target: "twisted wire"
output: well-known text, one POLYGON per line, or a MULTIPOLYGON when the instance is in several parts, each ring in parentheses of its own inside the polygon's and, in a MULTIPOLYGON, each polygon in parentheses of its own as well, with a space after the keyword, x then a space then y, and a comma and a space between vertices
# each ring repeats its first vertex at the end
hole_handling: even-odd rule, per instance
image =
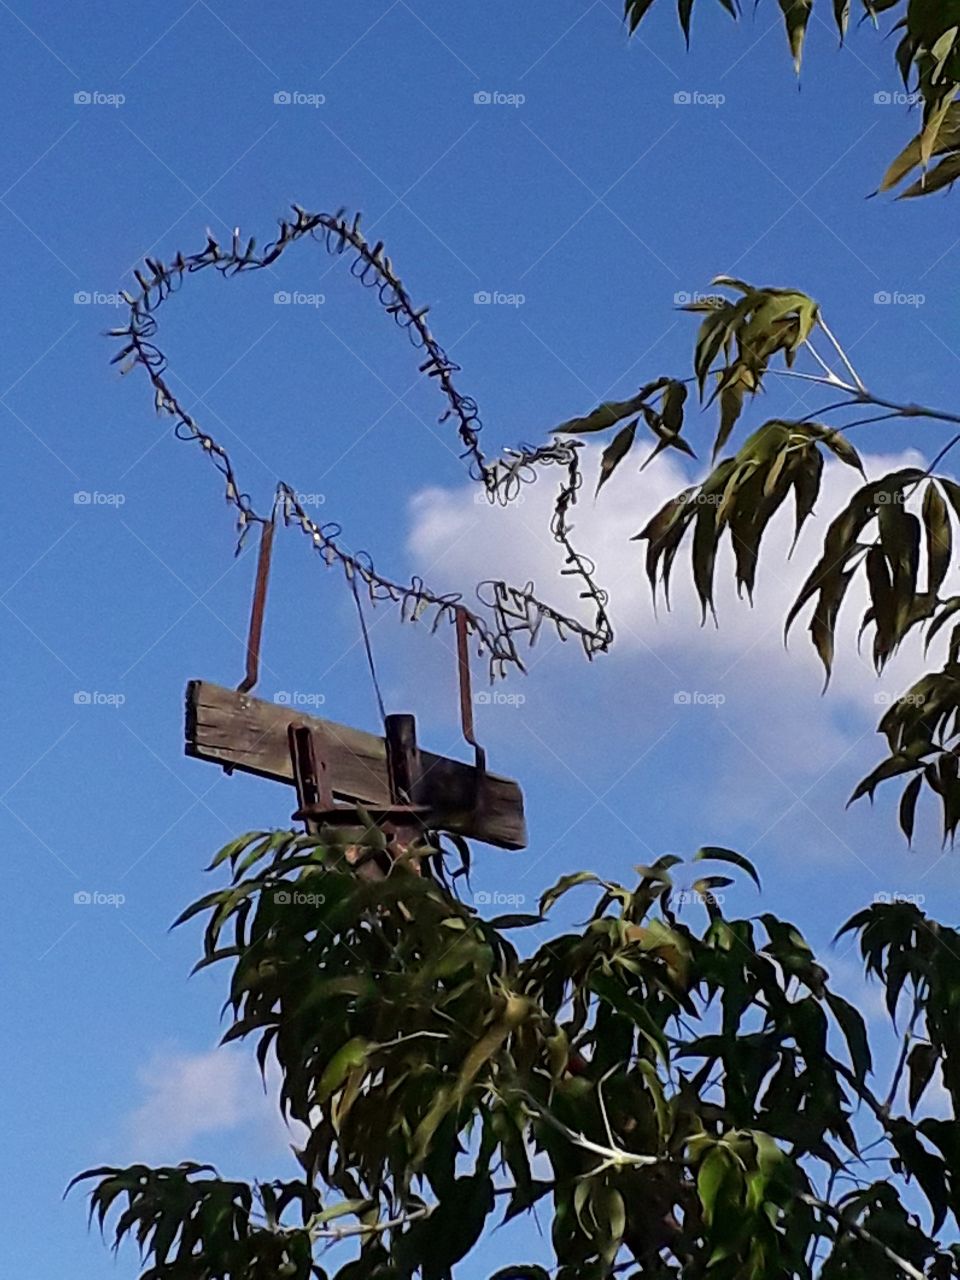
POLYGON ((174 418, 176 438, 197 443, 223 477, 226 499, 237 511, 238 553, 251 526, 272 520, 279 510, 286 526, 298 526, 328 567, 339 566, 354 592, 361 581, 372 604, 383 601, 399 604, 402 621, 431 617, 432 632, 462 609, 479 651, 489 658, 491 678, 504 675, 508 666, 524 667, 516 639, 534 644, 545 622, 552 626, 560 639, 578 638, 588 659, 608 650, 614 636, 607 612, 608 594, 595 583, 595 564, 572 544, 570 514, 582 484, 577 441, 561 441, 506 450, 502 457, 488 462, 480 446, 481 421, 476 401, 459 390, 453 376, 461 370, 433 337, 426 320, 428 307, 416 308, 379 241, 370 246, 360 230, 360 214, 348 221, 343 208, 334 214, 310 213, 294 204, 292 218, 281 218, 279 233, 259 254, 253 237, 243 244, 238 229, 227 247, 209 233, 203 250, 188 256, 178 253, 170 265, 149 256, 134 274, 139 291, 122 293, 130 309, 128 323, 108 332, 123 343, 113 360, 124 374, 142 366, 153 385, 156 412, 174 418), (351 255, 350 272, 364 287, 374 290, 382 308, 408 336, 414 348, 425 354, 418 371, 438 382, 447 404, 438 422, 454 420, 470 478, 483 485, 489 502, 506 506, 517 499, 524 485, 535 482, 539 468, 558 466, 566 473, 560 484, 551 521, 551 533, 564 552, 562 575, 580 579, 580 597, 591 602, 595 616, 590 626, 540 601, 531 581, 521 589, 496 579, 479 584, 476 595, 490 618, 466 607, 459 593, 434 593, 415 575, 404 585, 381 575, 365 552, 349 552, 339 541, 343 531, 337 522, 316 523, 306 512, 291 485, 278 481, 270 515, 259 514, 240 484, 228 451, 181 403, 167 380, 168 359, 155 341, 157 308, 183 285, 185 276, 212 267, 225 277, 270 267, 289 246, 307 237, 321 243, 331 256, 351 255))

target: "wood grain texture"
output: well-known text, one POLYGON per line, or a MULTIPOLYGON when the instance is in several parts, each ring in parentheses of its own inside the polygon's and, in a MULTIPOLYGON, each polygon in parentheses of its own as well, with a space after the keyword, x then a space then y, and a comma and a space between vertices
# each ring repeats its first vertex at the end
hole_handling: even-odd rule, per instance
MULTIPOLYGON (((384 738, 316 717, 302 715, 293 709, 203 681, 190 681, 186 695, 185 754, 293 786, 294 780, 286 732, 291 723, 307 725, 314 732, 327 761, 332 788, 337 799, 371 805, 388 805, 390 799, 384 738)), ((421 750, 422 776, 418 799, 437 811, 439 828, 507 849, 522 849, 527 844, 522 792, 515 781, 487 773, 479 798, 474 795, 476 773, 472 765, 421 750)))

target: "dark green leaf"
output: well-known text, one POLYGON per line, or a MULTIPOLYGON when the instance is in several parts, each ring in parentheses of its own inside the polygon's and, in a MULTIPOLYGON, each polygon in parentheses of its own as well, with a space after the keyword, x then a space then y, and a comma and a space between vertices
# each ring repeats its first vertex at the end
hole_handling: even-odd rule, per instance
POLYGON ((756 885, 757 889, 761 891, 761 882, 758 874, 752 862, 740 853, 725 848, 709 846, 700 849, 694 856, 693 861, 700 861, 705 860, 727 862, 746 872, 756 885))
POLYGON ((933 1075, 939 1060, 939 1053, 933 1045, 919 1040, 911 1050, 908 1058, 909 1080, 908 1098, 911 1111, 915 1110, 933 1075))
POLYGON ((639 419, 635 419, 619 431, 610 444, 603 452, 601 459, 600 475, 596 491, 597 495, 621 461, 627 456, 634 442, 639 419))

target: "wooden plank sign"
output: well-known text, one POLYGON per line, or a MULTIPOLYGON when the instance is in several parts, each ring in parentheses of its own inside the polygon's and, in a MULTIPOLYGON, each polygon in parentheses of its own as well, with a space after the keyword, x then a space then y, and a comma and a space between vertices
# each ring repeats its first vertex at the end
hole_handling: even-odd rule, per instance
MULTIPOLYGON (((185 754, 293 786, 294 777, 288 742, 289 724, 307 725, 322 748, 334 796, 339 800, 373 806, 385 806, 391 803, 384 738, 334 722, 300 714, 293 709, 203 681, 190 681, 186 695, 185 754)), ((422 770, 418 799, 437 814, 439 828, 503 848, 517 850, 527 845, 522 793, 516 781, 485 773, 479 798, 476 794, 476 772, 473 766, 420 749, 422 770)))

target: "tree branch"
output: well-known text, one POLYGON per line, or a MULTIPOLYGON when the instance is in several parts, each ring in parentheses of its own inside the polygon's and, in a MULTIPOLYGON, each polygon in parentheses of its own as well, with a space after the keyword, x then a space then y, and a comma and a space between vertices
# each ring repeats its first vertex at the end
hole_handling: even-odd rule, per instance
POLYGON ((341 1241, 350 1238, 379 1235, 430 1216, 440 1205, 430 1204, 414 1210, 404 1212, 391 1218, 368 1224, 363 1223, 337 1228, 326 1228, 307 1224, 307 1230, 313 1240, 341 1241))
POLYGON ((852 1222, 845 1218, 841 1212, 828 1203, 807 1194, 801 1194, 799 1198, 805 1203, 833 1219, 842 1229, 878 1249, 906 1275, 913 1280, 927 1280, 923 1273, 911 1263, 899 1255, 887 1245, 858 1224, 852 1222))
POLYGON ((606 1147, 591 1141, 586 1136, 571 1129, 546 1109, 531 1095, 524 1091, 519 1091, 519 1095, 536 1116, 577 1146, 603 1158, 603 1163, 594 1173, 609 1167, 647 1167, 660 1164, 677 1163, 674 1158, 632 1153, 614 1146, 606 1147))
POLYGON ((865 397, 869 394, 866 387, 844 350, 823 319, 822 315, 818 314, 817 321, 821 329, 833 346, 854 382, 859 393, 865 397))

